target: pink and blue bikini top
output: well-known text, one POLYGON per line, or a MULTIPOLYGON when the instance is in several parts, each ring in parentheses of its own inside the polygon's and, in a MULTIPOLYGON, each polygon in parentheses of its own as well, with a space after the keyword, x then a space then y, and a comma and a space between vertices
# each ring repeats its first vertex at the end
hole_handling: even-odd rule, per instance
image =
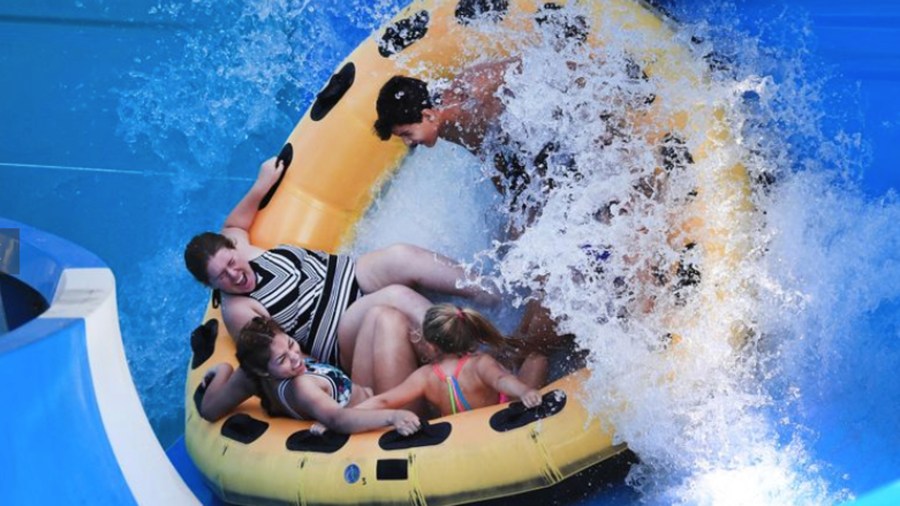
MULTIPOLYGON (((458 360, 457 365, 453 374, 448 376, 444 372, 438 364, 432 364, 432 369, 439 379, 447 385, 451 408, 453 414, 472 410, 471 406, 464 396, 458 381, 457 377, 465 364, 472 355, 466 354, 458 360)), ((500 393, 497 403, 503 403, 509 401, 504 393, 500 393)))

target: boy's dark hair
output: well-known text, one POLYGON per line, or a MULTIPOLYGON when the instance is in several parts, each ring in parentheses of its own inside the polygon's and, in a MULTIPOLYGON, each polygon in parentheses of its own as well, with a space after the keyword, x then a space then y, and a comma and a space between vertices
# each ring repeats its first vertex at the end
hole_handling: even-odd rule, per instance
POLYGON ((402 76, 394 76, 383 85, 379 93, 376 104, 377 119, 374 124, 375 132, 382 141, 390 139, 394 127, 400 125, 420 123, 422 119, 422 111, 427 108, 433 108, 433 103, 425 81, 414 78, 402 76))
POLYGON ((207 269, 209 260, 222 248, 236 249, 233 241, 227 237, 218 233, 208 232, 204 232, 193 237, 186 247, 184 253, 185 264, 190 273, 200 282, 205 285, 209 285, 207 269))

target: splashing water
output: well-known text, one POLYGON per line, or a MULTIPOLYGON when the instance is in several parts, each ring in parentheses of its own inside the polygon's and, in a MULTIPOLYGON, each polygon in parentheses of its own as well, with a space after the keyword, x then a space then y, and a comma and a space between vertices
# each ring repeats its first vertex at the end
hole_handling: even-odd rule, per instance
MULTIPOLYGON (((600 51, 589 52, 575 44, 547 44, 529 48, 506 77, 505 112, 499 122, 521 160, 545 175, 499 197, 490 182, 494 167, 447 143, 410 156, 361 224, 354 251, 365 251, 397 241, 413 242, 477 264, 472 268, 499 281, 515 306, 537 291, 564 331, 576 335, 593 371, 591 409, 609 416, 618 436, 642 458, 627 480, 648 504, 831 504, 848 498, 868 463, 883 480, 898 468, 897 414, 889 407, 900 399, 900 387, 887 384, 898 363, 896 318, 900 311, 900 263, 893 259, 899 240, 900 203, 892 192, 874 201, 855 188, 868 148, 857 134, 824 126, 823 79, 811 77, 803 24, 792 25, 792 44, 773 48, 737 28, 727 5, 710 17, 699 11, 686 19, 725 19, 720 23, 682 24, 677 37, 714 67, 712 82, 703 89, 677 89, 678 94, 723 107, 736 140, 732 152, 748 166, 754 210, 737 240, 745 254, 723 274, 704 269, 702 248, 669 243, 670 224, 690 203, 699 171, 715 170, 716 159, 693 163, 688 154, 703 132, 677 132, 662 146, 649 142, 631 119, 663 92, 658 81, 644 77, 630 55, 628 34, 600 51), (541 210, 530 223, 518 213, 512 220, 523 232, 513 241, 505 236, 509 207, 541 210), (710 305, 709 280, 714 278, 728 297, 710 305), (670 314, 701 315, 673 327, 670 314), (544 163, 537 167, 530 162, 544 153, 544 163)), ((396 4, 356 2, 345 8, 319 2, 269 2, 242 8, 239 20, 187 37, 187 61, 136 78, 137 88, 123 93, 122 130, 127 137, 157 139, 150 143, 165 160, 172 136, 184 136, 189 154, 203 165, 222 164, 249 145, 261 152, 265 129, 276 129, 271 145, 277 145, 305 103, 352 45, 337 34, 336 25, 371 31, 396 10, 396 4), (179 93, 161 93, 162 87, 183 82, 179 93)), ((489 145, 487 159, 510 153, 508 145, 489 145)), ((197 15, 216 17, 212 4, 196 3, 197 15)), ((210 176, 204 169, 184 168, 194 182, 210 176)), ((568 7, 561 15, 577 17, 577 7, 568 7)))

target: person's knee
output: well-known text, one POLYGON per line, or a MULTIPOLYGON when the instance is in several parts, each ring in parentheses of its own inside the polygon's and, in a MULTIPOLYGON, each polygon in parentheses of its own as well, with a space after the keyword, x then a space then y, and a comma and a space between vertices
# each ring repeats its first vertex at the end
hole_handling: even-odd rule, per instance
POLYGON ((394 307, 384 305, 380 305, 375 307, 370 310, 374 312, 373 316, 376 326, 381 329, 390 328, 406 331, 409 326, 408 318, 398 309, 394 307))
POLYGON ((397 262, 405 262, 423 254, 426 250, 414 245, 407 243, 396 243, 386 247, 383 251, 386 256, 397 262))
POLYGON ((412 288, 408 286, 400 284, 392 284, 380 290, 381 295, 389 302, 390 308, 401 311, 411 304, 421 296, 412 288))

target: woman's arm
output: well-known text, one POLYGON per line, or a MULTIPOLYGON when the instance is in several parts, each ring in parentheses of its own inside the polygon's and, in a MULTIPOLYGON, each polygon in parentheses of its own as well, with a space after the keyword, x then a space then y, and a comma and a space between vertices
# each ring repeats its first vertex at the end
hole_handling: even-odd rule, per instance
POLYGON ((390 409, 366 410, 351 408, 343 408, 329 395, 323 391, 313 378, 306 376, 298 376, 293 383, 293 395, 297 405, 302 407, 303 411, 325 426, 334 431, 347 434, 367 431, 387 426, 391 426, 403 435, 409 435, 419 430, 420 422, 418 416, 410 411, 390 409))
POLYGON ((427 382, 427 375, 431 366, 426 366, 418 369, 399 385, 366 400, 353 407, 356 409, 373 409, 400 408, 411 404, 418 399, 425 397, 427 382))
POLYGON ((223 298, 222 305, 222 319, 229 333, 233 338, 237 338, 242 328, 256 316, 269 317, 269 313, 262 304, 248 296, 238 295, 222 294, 223 298))
POLYGON ((485 384, 489 385, 495 390, 509 396, 519 398, 527 408, 531 408, 540 405, 542 401, 542 397, 538 391, 521 382, 517 378, 504 368, 492 357, 483 354, 479 356, 476 365, 476 371, 481 379, 485 384))
POLYGON ((258 211, 259 203, 279 178, 285 168, 283 162, 273 157, 262 163, 257 179, 251 188, 232 210, 226 219, 221 233, 235 240, 249 242, 248 232, 258 211))
POLYGON ((255 393, 255 386, 249 377, 239 368, 236 372, 229 363, 222 363, 215 366, 207 372, 202 384, 207 385, 200 407, 200 415, 208 421, 213 422, 226 415, 255 393))

